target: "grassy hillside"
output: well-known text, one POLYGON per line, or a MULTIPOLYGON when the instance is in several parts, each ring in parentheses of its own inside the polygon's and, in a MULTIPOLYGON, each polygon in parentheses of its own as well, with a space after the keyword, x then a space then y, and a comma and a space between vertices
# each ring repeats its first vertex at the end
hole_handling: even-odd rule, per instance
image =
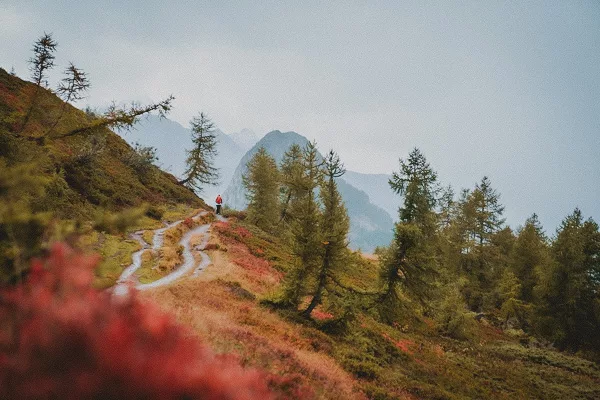
MULTIPOLYGON (((91 217, 94 211, 100 209, 117 210, 146 203, 158 205, 163 204, 188 203, 199 206, 202 202, 189 190, 179 185, 173 176, 158 170, 143 175, 127 162, 133 152, 132 148, 120 137, 107 129, 99 129, 84 135, 58 139, 49 139, 39 142, 14 137, 10 134, 18 130, 35 86, 0 69, 0 147, 0 156, 6 159, 8 164, 32 163, 37 174, 52 180, 53 189, 62 190, 55 203, 46 207, 64 217, 82 216, 91 217)), ((66 132, 88 123, 89 116, 84 112, 64 103, 50 91, 42 90, 39 97, 39 104, 22 135, 31 138, 50 136, 46 133, 64 107, 66 111, 56 127, 54 132, 66 132)))
MULTIPOLYGON (((243 222, 213 224, 209 255, 214 262, 197 278, 180 281, 172 286, 145 293, 202 338, 208 340, 216 351, 237 353, 245 365, 257 366, 291 378, 291 388, 311 387, 315 398, 355 399, 595 399, 600 397, 600 369, 598 365, 580 358, 537 346, 535 341, 514 337, 482 320, 477 323, 474 318, 471 337, 462 341, 440 336, 433 321, 407 313, 406 318, 391 326, 382 324, 367 310, 355 308, 356 313, 347 325, 340 324, 337 316, 326 305, 315 310, 310 321, 260 304, 274 296, 291 262, 290 251, 282 242, 243 222)), ((343 275, 344 284, 359 290, 369 290, 377 280, 377 261, 359 258, 352 263, 361 268, 348 268, 343 275)))
MULTIPOLYGON (((75 136, 60 138, 62 134, 89 124, 92 116, 64 102, 49 90, 41 89, 35 97, 36 86, 0 69, 0 263, 2 267, 0 281, 14 279, 27 264, 29 258, 40 254, 48 242, 55 239, 68 240, 70 234, 90 226, 93 221, 98 231, 120 234, 137 222, 146 209, 146 221, 142 218, 141 223, 151 224, 162 217, 165 212, 185 205, 183 213, 189 213, 190 208, 204 207, 204 202, 188 189, 178 184, 175 177, 162 171, 140 156, 120 137, 108 129, 98 128, 75 136), (33 98, 37 98, 28 123, 23 127, 23 122, 33 98), (128 211, 137 208, 141 211, 128 211)), ((124 257, 136 245, 100 235, 95 247, 115 264, 114 258, 124 257), (103 247, 112 243, 117 249, 107 250, 103 247)), ((122 261, 115 267, 108 282, 114 281, 114 276, 122 266, 122 261)))

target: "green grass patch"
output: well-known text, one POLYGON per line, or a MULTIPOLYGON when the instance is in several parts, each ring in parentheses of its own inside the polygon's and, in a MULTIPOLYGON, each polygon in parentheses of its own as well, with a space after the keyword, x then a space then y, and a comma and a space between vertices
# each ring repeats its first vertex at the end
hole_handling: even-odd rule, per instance
POLYGON ((142 264, 140 268, 135 273, 140 283, 144 284, 153 282, 159 279, 164 275, 158 268, 158 260, 157 253, 151 250, 146 250, 142 255, 142 264))
POLYGON ((123 239, 123 237, 106 234, 98 234, 99 242, 98 252, 101 257, 101 261, 95 272, 96 278, 94 286, 100 289, 103 289, 114 285, 125 268, 131 264, 131 254, 141 248, 140 244, 136 241, 132 239, 123 239))

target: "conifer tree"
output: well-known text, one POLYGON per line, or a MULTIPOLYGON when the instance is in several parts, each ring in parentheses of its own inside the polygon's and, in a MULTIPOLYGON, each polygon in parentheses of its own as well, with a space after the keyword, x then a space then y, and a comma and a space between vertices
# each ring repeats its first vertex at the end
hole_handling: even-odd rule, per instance
POLYGON ((407 289, 410 295, 423 303, 430 299, 435 279, 437 275, 437 259, 435 250, 436 232, 436 216, 434 210, 437 201, 436 196, 438 192, 437 177, 422 153, 418 149, 414 149, 406 161, 400 159, 400 172, 394 173, 389 183, 393 190, 397 193, 404 196, 404 201, 399 210, 399 221, 395 227, 394 238, 391 245, 382 258, 381 282, 384 289, 379 302, 380 314, 384 320, 391 322, 400 305, 400 299, 399 290, 403 287, 407 289))
POLYGON ((292 144, 288 150, 284 154, 280 167, 282 180, 281 183, 281 193, 282 201, 280 223, 289 223, 294 217, 293 212, 302 196, 305 179, 303 163, 303 153, 301 147, 297 144, 292 144))
POLYGON ((330 277, 344 265, 347 248, 347 238, 349 227, 349 219, 335 180, 345 174, 345 169, 337 154, 332 150, 325 157, 323 171, 325 178, 322 182, 319 193, 322 201, 323 211, 320 228, 323 248, 321 264, 316 277, 316 287, 312 294, 312 299, 303 314, 309 316, 313 309, 321 303, 323 294, 327 287, 334 283, 330 277))
POLYGON ((90 87, 90 83, 86 73, 74 66, 71 62, 69 66, 65 71, 65 75, 58 87, 57 92, 58 95, 64 102, 61 107, 58 115, 54 123, 50 126, 46 132, 46 136, 54 130, 62 118, 66 110, 67 104, 73 101, 81 100, 84 96, 83 95, 90 87))
MULTIPOLYGON (((503 253, 511 250, 499 248, 498 242, 510 240, 512 234, 507 231, 500 234, 504 221, 502 215, 504 208, 499 202, 499 195, 496 190, 492 188, 489 178, 485 177, 477 185, 473 191, 464 190, 458 206, 457 227, 454 233, 455 247, 459 252, 458 259, 458 270, 469 279, 469 283, 464 289, 465 298, 471 309, 478 311, 495 307, 499 300, 494 292, 495 284, 501 276, 506 263, 503 262, 503 253)), ((505 247, 511 245, 507 243, 505 247)))
POLYGON ((31 118, 33 112, 37 106, 39 94, 43 86, 48 86, 46 81, 48 71, 54 67, 54 63, 55 57, 54 53, 58 44, 52 37, 52 34, 44 33, 35 43, 33 49, 34 56, 29 59, 31 73, 31 77, 36 86, 30 101, 30 103, 22 124, 19 130, 19 133, 23 132, 31 118))
POLYGON ((279 218, 279 184, 280 180, 279 171, 275 161, 262 146, 247 164, 247 173, 243 178, 243 183, 247 191, 247 198, 249 202, 247 209, 248 220, 266 232, 273 232, 279 218))
POLYGON ((319 154, 313 141, 305 145, 302 156, 303 176, 302 183, 299 188, 298 199, 294 204, 294 208, 291 213, 294 217, 291 222, 292 246, 295 260, 293 269, 287 274, 284 287, 283 302, 293 308, 297 308, 303 295, 310 294, 310 283, 308 279, 319 266, 323 247, 320 227, 321 219, 321 214, 316 197, 316 191, 322 179, 322 170, 320 166, 319 154))
POLYGON ((551 261, 547 241, 537 215, 534 214, 526 220, 525 224, 518 234, 515 244, 511 262, 510 263, 512 271, 520 282, 521 288, 517 298, 529 303, 534 302, 533 291, 536 284, 538 273, 546 270, 550 265, 551 261))
POLYGON ((578 208, 563 221, 552 245, 552 251, 555 261, 551 268, 541 274, 541 279, 535 290, 538 298, 536 310, 536 330, 563 349, 578 350, 587 348, 596 350, 600 348, 600 236, 598 224, 590 218, 584 223, 582 213, 578 208))
POLYGON ((194 190, 201 192, 204 186, 208 184, 216 184, 218 177, 217 169, 213 166, 214 162, 214 158, 217 154, 216 143, 216 138, 214 134, 214 124, 202 111, 198 116, 193 118, 190 122, 190 126, 192 137, 192 149, 186 151, 187 156, 186 161, 186 170, 184 173, 184 178, 179 182, 194 190))

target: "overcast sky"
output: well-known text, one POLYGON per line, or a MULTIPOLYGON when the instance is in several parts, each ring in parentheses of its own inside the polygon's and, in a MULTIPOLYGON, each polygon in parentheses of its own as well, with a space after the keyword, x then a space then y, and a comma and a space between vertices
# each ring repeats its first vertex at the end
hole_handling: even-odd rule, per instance
POLYGON ((46 30, 60 43, 57 54, 57 73, 71 61, 89 73, 93 86, 89 97, 78 105, 103 106, 112 101, 157 101, 171 94, 177 98, 171 118, 185 125, 197 113, 204 110, 225 133, 248 128, 262 134, 274 129, 293 130, 317 142, 321 149, 335 148, 349 169, 367 173, 391 173, 412 148, 419 147, 439 174, 442 184, 471 188, 486 174, 501 194, 509 224, 515 227, 536 211, 549 234, 578 205, 586 216, 600 220, 600 1, 411 1, 304 1, 162 1, 148 0, 110 1, 88 0, 56 1, 0 0, 0 66, 25 78, 32 44, 46 30))

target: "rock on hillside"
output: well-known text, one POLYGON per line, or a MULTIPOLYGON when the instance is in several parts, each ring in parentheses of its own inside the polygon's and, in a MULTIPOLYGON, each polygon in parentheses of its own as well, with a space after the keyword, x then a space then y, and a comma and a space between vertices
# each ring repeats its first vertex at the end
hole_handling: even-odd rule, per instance
MULTIPOLYGON (((393 221, 387 212, 370 202, 367 194, 348 183, 343 178, 338 180, 339 189, 347 208, 350 219, 350 227, 349 240, 352 248, 370 252, 377 246, 388 245, 392 238, 393 221)), ((236 209, 243 209, 247 207, 246 192, 242 182, 242 177, 247 171, 246 165, 258 150, 262 146, 274 157, 278 164, 281 163, 284 154, 292 144, 298 144, 303 147, 308 141, 305 137, 293 132, 281 132, 276 130, 268 133, 244 155, 236 169, 223 197, 227 206, 236 209)))

